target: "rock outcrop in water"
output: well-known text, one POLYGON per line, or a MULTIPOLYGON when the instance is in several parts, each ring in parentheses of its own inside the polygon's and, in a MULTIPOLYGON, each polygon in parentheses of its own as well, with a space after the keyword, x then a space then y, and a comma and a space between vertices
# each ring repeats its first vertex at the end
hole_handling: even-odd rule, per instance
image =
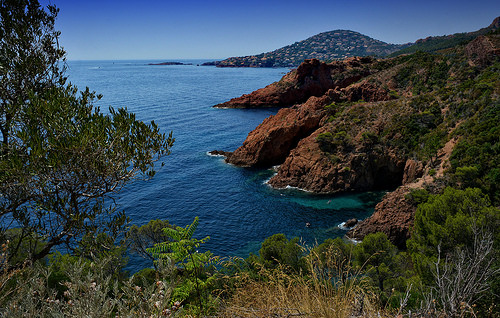
POLYGON ((375 206, 375 211, 371 217, 362 221, 353 229, 348 232, 347 236, 357 240, 361 240, 367 235, 371 233, 384 232, 392 243, 402 249, 406 249, 406 241, 410 236, 410 230, 413 224, 414 216, 416 210, 415 206, 407 197, 411 189, 405 187, 400 187, 394 191, 387 193, 379 203, 375 206))
POLYGON ((446 93, 455 89, 460 93, 460 103, 468 99, 457 77, 467 66, 462 61, 467 58, 469 66, 478 71, 493 63, 498 55, 498 35, 490 35, 484 38, 480 37, 457 50, 454 57, 418 53, 386 60, 376 60, 372 58, 352 58, 339 62, 325 63, 309 59, 278 82, 247 95, 234 99, 215 107, 284 107, 275 115, 268 118, 249 134, 243 145, 233 152, 221 152, 231 164, 247 167, 268 167, 279 165, 276 175, 270 179, 269 184, 277 189, 291 186, 318 193, 334 193, 383 189, 390 191, 376 207, 373 216, 359 223, 347 235, 360 240, 367 234, 379 231, 386 233, 392 242, 403 249, 409 236, 416 206, 407 196, 412 190, 424 187, 439 188, 441 183, 436 183, 450 167, 450 157, 459 137, 453 137, 452 132, 467 119, 463 117, 463 110, 455 107, 454 95, 446 93))
POLYGON ((226 162, 233 164, 248 167, 267 167, 282 163, 291 151, 297 144, 300 140, 308 136, 319 127, 322 120, 325 116, 324 110, 324 106, 332 101, 328 95, 321 97, 311 97, 306 103, 295 106, 291 108, 282 108, 276 115, 268 117, 254 130, 249 134, 243 145, 231 153, 226 154, 226 162))

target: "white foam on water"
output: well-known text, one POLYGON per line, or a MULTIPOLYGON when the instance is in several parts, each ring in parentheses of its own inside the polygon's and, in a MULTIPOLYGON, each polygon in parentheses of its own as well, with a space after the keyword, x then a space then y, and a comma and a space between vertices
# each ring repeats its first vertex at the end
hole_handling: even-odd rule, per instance
POLYGON ((225 158, 227 157, 221 154, 211 154, 210 151, 207 151, 206 154, 207 155, 211 157, 225 158))

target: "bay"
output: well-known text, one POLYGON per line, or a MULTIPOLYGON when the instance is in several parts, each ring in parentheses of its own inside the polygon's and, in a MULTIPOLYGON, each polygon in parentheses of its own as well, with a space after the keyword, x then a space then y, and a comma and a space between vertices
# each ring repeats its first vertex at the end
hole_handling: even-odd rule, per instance
MULTIPOLYGON (((124 210, 134 224, 141 225, 152 219, 166 219, 172 224, 184 226, 192 222, 197 215, 201 221, 196 235, 203 237, 208 235, 212 238, 204 247, 216 255, 246 257, 251 252, 256 253, 265 238, 277 233, 284 233, 290 238, 297 236, 306 244, 311 245, 329 238, 343 236, 346 232, 338 225, 350 218, 363 219, 370 215, 381 196, 381 192, 374 192, 332 196, 311 194, 295 189, 275 190, 264 184, 273 174, 272 170, 240 168, 224 163, 222 158, 208 155, 209 151, 217 149, 231 151, 240 146, 251 131, 267 117, 276 113, 278 109, 216 109, 212 106, 265 86, 279 79, 290 70, 283 68, 218 68, 211 66, 198 66, 203 60, 176 60, 190 65, 147 65, 164 61, 68 61, 68 80, 83 90, 86 86, 104 96, 97 104, 106 113, 110 105, 115 108, 124 107, 136 114, 137 118, 146 122, 154 120, 165 133, 172 131, 175 141, 171 155, 161 159, 165 164, 151 181, 137 181, 129 185, 116 196, 119 209, 124 210)), ((139 258, 131 255, 128 269, 133 272, 150 264, 139 258)))

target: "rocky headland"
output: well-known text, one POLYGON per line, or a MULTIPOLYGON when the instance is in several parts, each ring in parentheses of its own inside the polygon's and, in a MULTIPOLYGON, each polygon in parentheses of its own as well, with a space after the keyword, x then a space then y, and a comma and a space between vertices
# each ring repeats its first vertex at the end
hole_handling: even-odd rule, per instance
POLYGON ((365 57, 327 63, 316 60, 307 60, 280 80, 264 88, 216 106, 223 108, 282 107, 275 115, 268 118, 249 134, 242 146, 232 152, 220 151, 215 153, 225 156, 228 163, 244 167, 269 167, 279 165, 276 175, 270 179, 269 184, 277 189, 291 186, 318 193, 333 193, 378 190, 388 190, 372 216, 356 225, 347 235, 354 239, 361 239, 369 233, 380 231, 386 233, 392 242, 403 249, 410 232, 416 205, 408 196, 416 189, 436 189, 444 186, 454 149, 460 140, 460 127, 468 120, 456 106, 459 93, 461 103, 474 97, 465 93, 462 86, 470 69, 480 73, 498 59, 498 33, 478 37, 467 45, 455 48, 453 57, 437 54, 420 53, 381 60, 365 57))
POLYGON ((338 61, 331 63, 323 63, 316 59, 306 60, 296 69, 288 73, 279 81, 271 84, 263 88, 221 104, 213 106, 219 108, 250 108, 273 107, 289 107, 304 102, 312 96, 318 97, 324 95, 329 89, 336 88, 344 88, 366 76, 371 72, 368 67, 375 59, 368 57, 363 58, 350 58, 343 61, 338 61))

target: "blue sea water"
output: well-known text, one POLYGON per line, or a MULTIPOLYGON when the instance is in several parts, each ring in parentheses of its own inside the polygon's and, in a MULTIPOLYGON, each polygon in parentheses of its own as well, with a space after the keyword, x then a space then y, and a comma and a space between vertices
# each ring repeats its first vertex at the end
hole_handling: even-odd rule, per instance
MULTIPOLYGON (((162 159, 165 164, 151 181, 138 181, 129 185, 116 196, 119 208, 124 210, 134 224, 141 225, 152 219, 167 219, 172 224, 184 226, 192 222, 195 216, 200 216, 198 235, 212 237, 204 247, 221 256, 237 256, 246 257, 251 252, 257 252, 263 239, 277 233, 284 233, 290 238, 298 235, 306 245, 345 235, 345 230, 339 227, 342 222, 350 218, 364 219, 372 213, 375 205, 380 199, 381 193, 364 193, 332 196, 316 195, 295 189, 275 190, 264 183, 273 175, 273 170, 240 168, 224 163, 223 158, 207 155, 210 150, 234 150, 242 144, 248 133, 267 117, 276 113, 277 109, 244 110, 240 109, 216 109, 211 106, 265 86, 279 79, 290 70, 278 68, 218 68, 210 66, 197 66, 205 61, 180 61, 194 65, 164 66, 147 65, 153 61, 68 61, 68 80, 82 89, 86 87, 104 95, 98 104, 104 112, 110 107, 125 107, 136 115, 138 119, 148 122, 154 120, 165 133, 172 131, 175 141, 171 155, 162 159), (312 224, 306 228, 306 222, 312 224)), ((140 258, 131 256, 129 268, 131 272, 150 265, 140 258)))

